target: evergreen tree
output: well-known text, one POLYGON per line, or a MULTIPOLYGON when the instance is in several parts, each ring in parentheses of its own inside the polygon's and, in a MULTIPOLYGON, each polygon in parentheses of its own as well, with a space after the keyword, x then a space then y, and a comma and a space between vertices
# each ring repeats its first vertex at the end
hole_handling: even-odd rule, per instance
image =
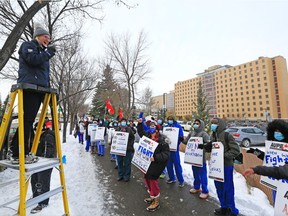
POLYGON ((202 83, 200 80, 198 84, 197 97, 197 105, 194 100, 193 103, 196 107, 197 108, 197 112, 193 112, 194 119, 200 119, 204 121, 205 125, 205 130, 208 132, 210 132, 210 123, 209 112, 210 108, 207 108, 208 101, 206 96, 203 90, 202 83))
POLYGON ((90 114, 102 118, 107 114, 106 111, 106 100, 110 98, 113 107, 116 112, 115 105, 113 102, 114 100, 116 95, 114 95, 116 90, 117 90, 117 86, 115 81, 113 77, 113 69, 109 66, 111 65, 106 65, 105 70, 104 68, 102 79, 101 81, 97 83, 94 94, 93 95, 92 102, 92 106, 90 110, 90 114))

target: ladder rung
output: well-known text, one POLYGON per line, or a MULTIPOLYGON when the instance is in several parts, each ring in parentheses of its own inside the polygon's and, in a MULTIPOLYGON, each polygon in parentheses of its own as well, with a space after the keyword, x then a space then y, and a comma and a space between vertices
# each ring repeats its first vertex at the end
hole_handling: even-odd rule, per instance
POLYGON ((20 83, 12 85, 11 89, 11 93, 12 92, 18 89, 23 89, 27 90, 40 92, 47 93, 54 93, 58 94, 58 90, 53 88, 45 87, 38 86, 34 84, 24 83, 20 83))
MULTIPOLYGON (((39 160, 35 163, 29 164, 25 164, 25 172, 31 174, 45 170, 52 168, 58 165, 59 165, 60 161, 58 158, 49 158, 39 157, 39 160)), ((19 164, 12 164, 10 160, 1 160, 0 162, 0 166, 2 166, 14 169, 19 170, 19 164)))
POLYGON ((62 192, 63 191, 63 187, 61 186, 57 188, 49 191, 36 197, 29 199, 26 201, 26 207, 29 207, 39 203, 40 202, 52 196, 62 192))
POLYGON ((0 188, 1 188, 14 183, 18 183, 19 181, 19 176, 18 178, 12 179, 8 181, 1 183, 0 184, 0 188))

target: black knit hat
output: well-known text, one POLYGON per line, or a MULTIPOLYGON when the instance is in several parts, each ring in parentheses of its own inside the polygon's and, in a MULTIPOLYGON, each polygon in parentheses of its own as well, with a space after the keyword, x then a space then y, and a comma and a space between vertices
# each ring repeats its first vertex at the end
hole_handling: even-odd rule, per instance
POLYGON ((49 35, 50 37, 50 33, 46 30, 40 25, 38 24, 33 25, 35 26, 34 29, 33 38, 34 40, 37 36, 44 35, 49 35))

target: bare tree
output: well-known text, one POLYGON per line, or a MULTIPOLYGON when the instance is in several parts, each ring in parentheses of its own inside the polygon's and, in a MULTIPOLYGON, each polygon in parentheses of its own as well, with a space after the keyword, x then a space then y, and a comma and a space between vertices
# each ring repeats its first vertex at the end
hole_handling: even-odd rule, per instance
POLYGON ((144 90, 137 103, 140 107, 140 109, 142 109, 145 113, 147 115, 151 115, 151 108, 155 102, 152 99, 152 89, 150 87, 146 87, 144 90))
POLYGON ((115 35, 111 34, 105 43, 107 52, 107 58, 112 59, 112 67, 115 72, 116 78, 121 83, 121 88, 127 89, 128 95, 128 100, 127 109, 123 112, 131 118, 132 109, 135 109, 135 104, 137 92, 137 86, 140 82, 145 80, 150 72, 149 63, 149 59, 145 55, 146 49, 148 48, 148 44, 145 35, 143 31, 141 31, 138 37, 135 45, 134 46, 129 34, 120 37, 115 35))
POLYGON ((61 108, 62 112, 64 125, 63 129, 63 142, 67 141, 66 140, 66 131, 67 125, 70 119, 70 133, 71 135, 74 123, 74 116, 77 115, 79 110, 91 95, 92 91, 95 87, 97 82, 96 81, 98 78, 98 74, 94 67, 94 63, 87 60, 84 56, 81 51, 80 37, 75 35, 75 37, 69 41, 61 41, 61 51, 57 58, 53 58, 51 66, 51 75, 52 83, 59 89, 60 93, 59 104, 61 108))

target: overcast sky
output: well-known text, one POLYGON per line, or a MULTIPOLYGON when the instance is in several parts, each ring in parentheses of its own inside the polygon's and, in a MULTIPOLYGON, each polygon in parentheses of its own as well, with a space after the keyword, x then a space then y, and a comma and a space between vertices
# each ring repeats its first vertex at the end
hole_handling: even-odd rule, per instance
MULTIPOLYGON (((85 48, 94 58, 103 55, 104 49, 104 39, 112 32, 116 34, 124 34, 128 32, 136 38, 142 29, 146 32, 150 46, 146 53, 150 59, 152 72, 148 83, 143 83, 140 88, 144 89, 149 84, 153 91, 153 95, 159 95, 174 89, 175 82, 195 78, 197 73, 202 72, 209 67, 215 65, 235 65, 254 60, 261 56, 272 57, 280 55, 288 57, 287 43, 288 39, 288 32, 287 28, 288 20, 288 1, 283 0, 171 0, 128 0, 139 4, 136 8, 130 10, 122 6, 118 7, 111 3, 104 6, 105 19, 102 24, 96 23, 86 28, 87 39, 85 48)), ((1 89, 3 89, 3 82, 0 81, 1 89)), ((2 98, 6 95, 4 90, 2 98)), ((6 88, 7 93, 10 87, 6 88)))
MULTIPOLYGON (((151 61, 152 74, 149 83, 153 91, 153 95, 159 95, 174 89, 174 83, 196 77, 197 73, 202 72, 209 67, 215 65, 235 65, 254 60, 261 56, 273 57, 279 55, 283 55, 286 59, 288 55, 287 47, 288 37, 287 23, 288 19, 287 7, 288 9, 288 1, 284 0, 174 0, 138 0, 138 7, 129 10, 124 7, 118 7, 112 4, 106 6, 104 11, 106 15, 103 24, 97 24, 89 28, 89 51, 97 56, 102 54, 104 45, 103 40, 109 33, 122 34, 127 32, 136 37, 142 29, 147 33, 147 39, 151 44, 147 53, 151 61)), ((143 84, 143 88, 147 86, 147 84, 143 84)))

